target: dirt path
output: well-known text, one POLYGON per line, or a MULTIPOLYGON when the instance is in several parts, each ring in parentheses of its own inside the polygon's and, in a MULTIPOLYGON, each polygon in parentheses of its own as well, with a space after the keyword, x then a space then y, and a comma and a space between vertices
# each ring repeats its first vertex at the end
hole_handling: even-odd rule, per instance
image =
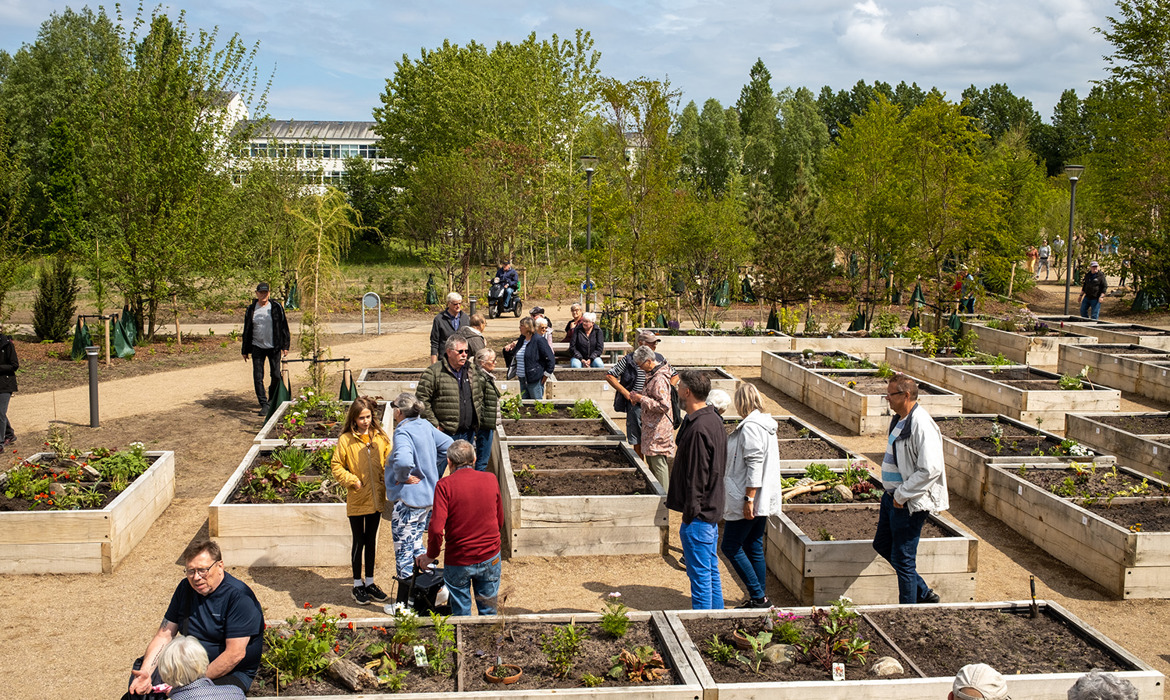
MULTIPOLYGON (((176 499, 129 556, 112 575, 0 576, 0 697, 40 698, 50 694, 62 697, 115 697, 124 690, 128 665, 142 651, 158 624, 181 573, 175 558, 186 544, 207 531, 207 506, 250 445, 261 419, 255 415, 249 365, 234 362, 111 382, 102 386, 102 429, 89 430, 85 389, 14 397, 11 411, 22 440, 20 453, 31 452, 52 416, 71 424, 76 445, 122 445, 141 438, 152 448, 176 451, 176 499)), ((1028 574, 1036 574, 1039 595, 1056 600, 1163 672, 1170 673, 1170 601, 1110 601, 1097 586, 963 500, 955 499, 949 516, 980 538, 978 600, 1023 599, 1028 593, 1028 574)), ((636 610, 689 608, 688 583, 680 565, 676 514, 672 519, 669 556, 593 557, 508 561, 504 568, 504 587, 516 612, 595 611, 608 591, 621 590, 625 602, 636 610)), ((354 617, 369 617, 380 611, 355 605, 348 595, 349 571, 345 568, 240 568, 227 563, 230 572, 252 585, 271 620, 296 615, 304 602, 332 605, 354 617)), ((425 365, 427 325, 417 328, 346 345, 353 368, 425 365)), ((759 381, 759 368, 730 368, 733 373, 756 384, 766 396, 769 411, 799 415, 856 451, 878 461, 885 446, 882 438, 858 438, 759 381)), ((383 535, 379 547, 379 578, 385 586, 393 565, 391 539, 383 535)), ((724 564, 723 587, 729 607, 746 596, 724 564)), ((795 603, 774 578, 769 578, 768 594, 778 605, 795 603)), ((502 319, 489 326, 490 334, 505 338, 514 332, 515 319, 502 319)))

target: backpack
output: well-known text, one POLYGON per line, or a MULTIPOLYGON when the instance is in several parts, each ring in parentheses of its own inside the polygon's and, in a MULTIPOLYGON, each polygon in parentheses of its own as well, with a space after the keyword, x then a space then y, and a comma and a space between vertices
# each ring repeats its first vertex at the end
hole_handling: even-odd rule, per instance
POLYGON ((674 428, 679 428, 682 421, 679 398, 677 387, 672 384, 670 387, 671 399, 671 417, 674 428))

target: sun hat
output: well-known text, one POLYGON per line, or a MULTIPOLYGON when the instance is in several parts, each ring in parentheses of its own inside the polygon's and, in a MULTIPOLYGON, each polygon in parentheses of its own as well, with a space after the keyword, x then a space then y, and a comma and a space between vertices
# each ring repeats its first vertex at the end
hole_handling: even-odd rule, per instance
POLYGON ((1089 264, 1090 267, 1097 267, 1099 266, 1098 261, 1094 261, 1096 260, 1092 261, 1089 264))
POLYGON ((529 315, 543 315, 545 312, 544 308, 540 306, 535 306, 530 310, 529 315))
POLYGON ((956 675, 953 684, 953 694, 959 700, 977 700, 981 697, 987 700, 1010 700, 1004 678, 1001 674, 987 664, 979 663, 963 666, 956 675), (964 688, 979 691, 979 696, 963 692, 964 688))

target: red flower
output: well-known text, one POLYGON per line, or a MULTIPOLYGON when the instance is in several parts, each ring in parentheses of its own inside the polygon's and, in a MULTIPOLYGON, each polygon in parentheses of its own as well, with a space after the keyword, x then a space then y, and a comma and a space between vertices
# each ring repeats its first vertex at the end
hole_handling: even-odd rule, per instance
POLYGON ((319 612, 321 613, 325 613, 327 612, 327 608, 323 606, 324 607, 319 608, 319 612))
POLYGON ((305 622, 309 622, 313 619, 311 617, 307 617, 307 615, 304 619, 305 622))
POLYGON ((307 609, 311 607, 311 603, 307 602, 304 603, 304 608, 307 609))
POLYGON ((339 616, 341 619, 345 619, 347 618, 347 614, 343 612, 342 611, 339 615, 339 616))
POLYGON ((351 630, 355 629, 354 628, 354 624, 353 622, 349 622, 348 624, 348 628, 351 630))
POLYGON ((336 653, 338 653, 340 649, 340 645, 339 644, 335 644, 334 651, 336 653))

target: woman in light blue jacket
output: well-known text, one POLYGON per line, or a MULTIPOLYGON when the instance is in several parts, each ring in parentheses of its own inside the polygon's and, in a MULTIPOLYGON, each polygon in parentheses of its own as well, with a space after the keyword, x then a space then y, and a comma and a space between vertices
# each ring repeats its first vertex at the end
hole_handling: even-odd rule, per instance
POLYGON ((779 449, 776 436, 778 421, 763 411, 762 400, 757 389, 751 384, 739 382, 735 391, 734 402, 738 414, 744 417, 728 438, 726 468, 724 477, 725 495, 724 518, 725 522, 721 550, 747 589, 750 597, 740 608, 766 608, 771 605, 765 593, 766 570, 763 541, 768 515, 779 514, 781 506, 781 482, 779 449))
POLYGON ((394 445, 385 466, 387 500, 391 505, 391 526, 394 542, 397 577, 400 581, 409 579, 413 572, 415 559, 426 551, 425 537, 431 514, 436 485, 447 465, 447 449, 453 442, 452 438, 434 427, 429 421, 419 418, 424 406, 414 394, 403 393, 392 401, 393 417, 397 425, 394 431, 394 445))

